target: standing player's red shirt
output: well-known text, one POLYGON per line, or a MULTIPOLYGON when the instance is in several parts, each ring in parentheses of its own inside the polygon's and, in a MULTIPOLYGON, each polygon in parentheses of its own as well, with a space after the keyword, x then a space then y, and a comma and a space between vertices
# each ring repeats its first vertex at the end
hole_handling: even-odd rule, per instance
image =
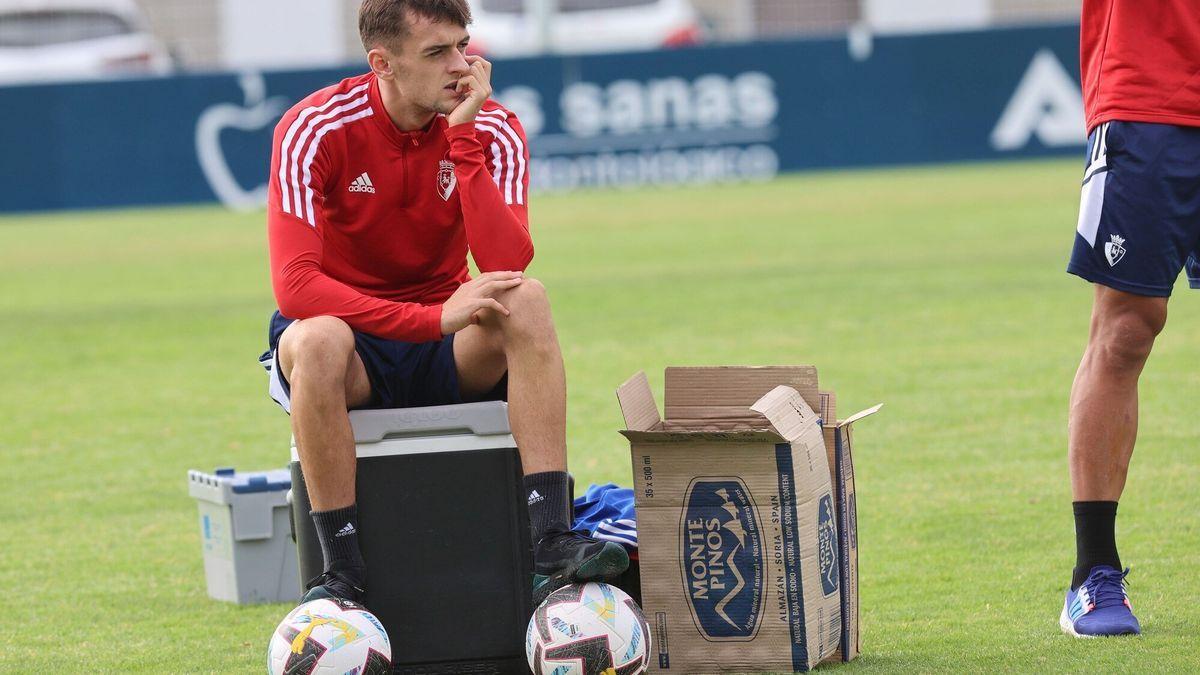
POLYGON ((295 320, 323 315, 340 317, 355 330, 390 339, 421 343, 441 339, 441 304, 468 278, 468 249, 481 271, 524 270, 533 257, 527 212, 528 156, 523 128, 513 114, 492 101, 486 102, 474 123, 449 126, 444 115, 437 115, 427 129, 414 132, 398 131, 383 107, 375 74, 365 74, 314 93, 289 110, 275 128, 268 201, 268 228, 272 282, 280 313, 295 320))
POLYGON ((1083 0, 1081 26, 1081 72, 1088 132, 1101 123, 1113 120, 1158 123, 1186 126, 1200 126, 1200 0, 1083 0))

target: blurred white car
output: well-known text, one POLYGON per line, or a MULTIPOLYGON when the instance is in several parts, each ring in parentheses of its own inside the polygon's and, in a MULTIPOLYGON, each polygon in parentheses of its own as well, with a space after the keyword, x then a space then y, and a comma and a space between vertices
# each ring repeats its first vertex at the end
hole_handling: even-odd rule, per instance
POLYGON ((165 48, 149 31, 145 18, 133 0, 0 0, 0 84, 29 83, 167 73, 173 69, 173 60, 165 48))
MULTIPOLYGON (((699 16, 689 0, 557 0, 557 11, 549 25, 549 47, 551 52, 572 54, 640 50, 688 46, 702 41, 703 31, 699 16)), ((525 56, 539 53, 541 28, 537 17, 526 12, 527 0, 469 0, 473 14, 471 51, 491 56, 525 56)))

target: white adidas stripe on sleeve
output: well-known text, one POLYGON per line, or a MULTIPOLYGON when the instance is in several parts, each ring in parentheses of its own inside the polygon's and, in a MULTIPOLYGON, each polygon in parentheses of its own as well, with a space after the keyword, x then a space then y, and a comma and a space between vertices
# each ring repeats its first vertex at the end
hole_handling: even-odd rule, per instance
POLYGON ((476 119, 476 129, 491 133, 495 141, 492 148, 494 169, 493 177, 504 196, 507 204, 525 204, 525 194, 524 183, 526 167, 524 144, 516 131, 507 121, 508 114, 501 110, 480 112, 476 119), (497 143, 505 149, 502 154, 497 143))
POLYGON ((364 84, 349 91, 332 97, 321 106, 311 106, 303 109, 289 127, 280 145, 280 165, 278 177, 281 190, 282 205, 285 213, 294 213, 298 203, 292 199, 294 193, 298 198, 298 189, 293 192, 287 177, 294 154, 298 155, 299 147, 293 152, 293 146, 303 145, 304 138, 296 138, 298 134, 308 120, 315 115, 325 112, 336 104, 356 97, 365 92, 369 85, 364 84))
POLYGON ((367 104, 367 98, 364 96, 312 119, 293 148, 291 174, 291 188, 294 192, 297 215, 304 217, 311 224, 315 224, 315 219, 310 209, 305 209, 306 205, 311 206, 311 166, 321 139, 330 130, 340 128, 348 121, 371 115, 369 104, 365 109, 360 107, 367 104), (301 202, 302 193, 308 198, 301 202), (302 160, 301 153, 307 148, 302 160))
POLYGON ((353 114, 332 120, 319 129, 313 139, 308 152, 304 158, 303 169, 303 178, 305 213, 305 218, 310 225, 316 226, 315 218, 313 214, 313 191, 311 187, 311 167, 322 137, 330 131, 342 128, 347 124, 372 115, 374 111, 369 106, 353 114))

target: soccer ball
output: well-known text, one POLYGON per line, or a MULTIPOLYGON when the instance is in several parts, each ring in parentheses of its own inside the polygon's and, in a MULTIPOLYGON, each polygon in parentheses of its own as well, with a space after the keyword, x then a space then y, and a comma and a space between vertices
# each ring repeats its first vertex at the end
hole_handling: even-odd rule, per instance
POLYGON ((392 675, 390 642, 385 630, 377 618, 359 604, 343 599, 319 599, 302 604, 291 611, 282 621, 271 638, 268 649, 268 672, 273 675, 392 675))
POLYGON ((526 638, 526 654, 532 672, 536 675, 588 675, 606 673, 637 675, 647 671, 651 639, 648 625, 639 607, 625 592, 607 584, 590 582, 585 584, 569 585, 555 591, 538 607, 528 626, 526 638))

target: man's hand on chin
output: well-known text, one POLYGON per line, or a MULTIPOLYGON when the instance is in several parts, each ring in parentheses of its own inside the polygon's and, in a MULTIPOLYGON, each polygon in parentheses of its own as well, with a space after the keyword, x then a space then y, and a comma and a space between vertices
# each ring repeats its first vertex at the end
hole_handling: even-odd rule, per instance
POLYGON ((477 55, 469 55, 465 57, 470 67, 470 72, 459 80, 456 91, 465 97, 448 116, 448 125, 453 126, 473 122, 483 105, 493 92, 490 81, 492 65, 482 57, 477 55))

